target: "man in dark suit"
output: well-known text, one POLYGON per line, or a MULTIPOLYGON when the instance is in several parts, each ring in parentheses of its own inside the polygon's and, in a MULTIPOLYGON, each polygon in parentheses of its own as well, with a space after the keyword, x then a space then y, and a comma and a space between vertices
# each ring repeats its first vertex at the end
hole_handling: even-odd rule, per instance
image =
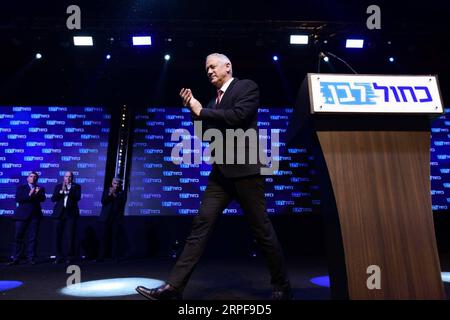
POLYGON ((38 231, 40 222, 42 215, 41 202, 44 202, 46 198, 45 193, 45 189, 36 184, 39 177, 36 172, 30 172, 27 178, 27 184, 19 186, 17 189, 16 194, 17 210, 16 208, 13 218, 15 221, 15 225, 14 248, 12 260, 8 265, 14 265, 19 264, 19 260, 24 248, 24 238, 28 228, 28 237, 27 246, 28 252, 27 256, 29 264, 36 264, 36 250, 38 231))
POLYGON ((78 204, 81 198, 81 186, 73 182, 74 177, 72 171, 68 171, 64 174, 63 183, 56 185, 51 200, 55 203, 52 218, 56 219, 56 258, 54 263, 60 263, 64 260, 63 247, 63 235, 66 233, 68 244, 68 253, 65 259, 66 263, 70 263, 75 254, 76 230, 77 220, 80 214, 78 204))
POLYGON ((111 257, 117 261, 119 257, 118 253, 119 237, 120 229, 123 221, 125 206, 127 198, 126 192, 123 190, 121 178, 114 177, 109 188, 104 190, 101 201, 102 203, 102 209, 98 220, 100 224, 101 237, 100 252, 98 262, 102 261, 107 255, 107 250, 111 243, 111 257))
MULTIPOLYGON (((292 299, 292 292, 286 271, 282 251, 271 223, 266 212, 264 192, 264 179, 261 175, 261 163, 253 163, 249 160, 251 153, 257 151, 252 145, 241 146, 226 151, 225 159, 235 159, 234 163, 220 163, 215 163, 209 177, 207 187, 204 193, 198 215, 194 219, 192 231, 186 242, 184 249, 170 275, 166 284, 154 289, 149 289, 141 286, 136 289, 140 294, 149 299, 159 300, 170 299, 181 299, 183 291, 205 247, 209 236, 218 217, 232 200, 237 200, 244 212, 249 222, 254 235, 264 255, 271 274, 271 283, 273 287, 272 298, 277 300, 292 299), (245 156, 245 163, 240 163, 235 161, 241 156, 245 156)), ((209 80, 217 88, 217 98, 212 100, 205 108, 194 98, 190 89, 182 89, 180 93, 184 105, 190 108, 194 118, 202 121, 203 126, 220 130, 223 134, 228 129, 257 130, 257 112, 259 105, 259 90, 257 84, 250 80, 239 80, 232 77, 232 66, 230 61, 224 54, 210 54, 206 60, 206 70, 209 80)), ((230 141, 226 141, 223 148, 227 145, 230 141)))

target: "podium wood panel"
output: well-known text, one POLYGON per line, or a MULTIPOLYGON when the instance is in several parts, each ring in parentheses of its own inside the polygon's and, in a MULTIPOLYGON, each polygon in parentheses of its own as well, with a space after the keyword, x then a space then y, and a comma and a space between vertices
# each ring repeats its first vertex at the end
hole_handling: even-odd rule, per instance
POLYGON ((328 169, 337 205, 343 241, 350 299, 445 299, 441 276, 431 208, 430 183, 430 134, 426 131, 316 131, 328 169), (381 269, 381 290, 368 290, 366 283, 368 276, 367 267, 371 265, 378 265, 381 269))

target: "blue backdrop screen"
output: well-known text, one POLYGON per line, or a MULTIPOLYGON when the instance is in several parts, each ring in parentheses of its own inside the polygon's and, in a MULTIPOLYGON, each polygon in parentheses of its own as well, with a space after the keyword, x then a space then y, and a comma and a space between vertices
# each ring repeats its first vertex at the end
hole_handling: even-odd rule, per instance
MULTIPOLYGON (((51 197, 54 186, 62 180, 62 176, 66 170, 74 170, 76 182, 82 184, 83 194, 80 206, 82 215, 98 215, 101 207, 100 200, 103 187, 111 115, 100 107, 79 107, 1 106, 0 111, 0 215, 7 216, 13 214, 16 206, 14 198, 16 187, 26 182, 28 171, 38 171, 41 176, 39 183, 46 188, 47 198, 51 197)), ((136 112, 130 179, 130 188, 126 215, 189 215, 198 213, 201 196, 205 189, 211 166, 207 164, 174 164, 171 157, 172 148, 180 141, 171 141, 171 135, 177 128, 184 128, 194 135, 194 130, 189 111, 185 108, 153 107, 136 112)), ((286 131, 293 108, 260 108, 258 115, 259 129, 278 130, 280 137, 280 171, 275 175, 265 177, 267 206, 269 214, 314 212, 319 206, 319 190, 315 180, 314 159, 302 148, 289 148, 285 145, 286 131)), ((446 114, 433 121, 431 136, 431 190, 433 210, 448 210, 450 200, 450 121, 446 119, 450 111, 446 109, 446 114)), ((238 204, 233 202, 223 213, 227 214, 242 214, 238 204)), ((53 205, 48 198, 43 206, 45 215, 51 215, 53 205)), ((270 134, 266 137, 270 142, 270 134)))
POLYGON ((450 197, 450 118, 450 109, 445 109, 445 114, 433 121, 431 131, 430 168, 431 190, 433 210, 436 211, 445 211, 449 209, 450 197))
POLYGON ((21 184, 25 184, 27 175, 31 170, 40 173, 39 185, 45 186, 47 199, 43 204, 44 215, 52 214, 53 204, 50 199, 55 185, 61 182, 65 171, 70 170, 74 172, 76 182, 82 186, 82 199, 80 203, 81 215, 98 215, 101 205, 100 201, 103 188, 110 122, 110 115, 101 107, 19 106, 0 106, 0 215, 13 215, 16 206, 15 199, 16 187, 21 184))
MULTIPOLYGON (((127 215, 197 214, 202 193, 205 189, 207 180, 211 167, 205 164, 198 165, 174 164, 171 157, 171 151, 176 142, 171 142, 171 133, 178 128, 185 128, 193 135, 193 124, 188 109, 158 107, 160 108, 150 108, 137 114, 134 138, 130 193, 127 209, 127 215)), ((287 148, 285 144, 286 131, 290 117, 293 112, 292 108, 260 108, 258 115, 258 128, 280 130, 280 172, 276 175, 266 177, 266 196, 267 206, 269 214, 290 213, 304 213, 317 211, 319 204, 319 189, 315 179, 314 160, 304 148, 287 148)), ((445 115, 433 120, 431 139, 431 191, 433 210, 448 210, 450 199, 450 121, 447 119, 450 109, 445 109, 445 115)), ((228 214, 241 214, 240 207, 233 202, 223 213, 228 214)))
MULTIPOLYGON (((194 128, 189 110, 185 108, 176 108, 154 107, 135 114, 135 126, 129 200, 127 207, 127 215, 186 215, 198 213, 199 204, 206 185, 211 166, 207 164, 174 164, 171 155, 172 147, 182 140, 171 141, 171 135, 177 128, 184 128, 194 135, 194 128)), ((299 148, 288 148, 284 142, 289 119, 293 111, 293 108, 260 108, 258 114, 258 128, 267 130, 267 135, 269 150, 271 143, 271 130, 279 131, 280 169, 277 175, 266 176, 266 193, 267 209, 270 214, 276 214, 289 212, 300 213, 305 213, 314 211, 318 204, 317 195, 317 187, 314 182, 315 171, 310 166, 312 160, 305 149, 299 148)), ((227 214, 242 214, 238 204, 234 202, 223 212, 227 214)), ((204 141, 203 148, 208 145, 204 141)))

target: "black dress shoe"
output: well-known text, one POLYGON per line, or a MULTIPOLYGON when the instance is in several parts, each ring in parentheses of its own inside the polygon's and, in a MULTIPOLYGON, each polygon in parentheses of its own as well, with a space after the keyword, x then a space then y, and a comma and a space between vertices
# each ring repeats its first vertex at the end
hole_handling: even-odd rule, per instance
POLYGON ((19 261, 20 260, 16 259, 11 261, 6 265, 10 266, 19 265, 19 261))
POLYGON ((291 288, 288 288, 284 289, 274 289, 272 292, 272 300, 292 300, 293 298, 293 294, 291 288))
POLYGON ((142 286, 137 287, 136 290, 137 292, 146 298, 152 300, 181 300, 182 298, 182 294, 168 284, 166 284, 159 287, 151 289, 146 288, 142 286))

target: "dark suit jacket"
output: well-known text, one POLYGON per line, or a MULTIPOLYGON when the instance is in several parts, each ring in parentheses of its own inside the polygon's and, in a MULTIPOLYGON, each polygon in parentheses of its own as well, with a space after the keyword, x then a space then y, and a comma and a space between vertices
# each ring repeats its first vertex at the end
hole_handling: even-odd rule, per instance
MULTIPOLYGON (((73 182, 70 190, 68 196, 66 211, 66 216, 71 218, 79 216, 79 210, 78 203, 81 198, 81 186, 73 182)), ((62 184, 55 185, 55 188, 51 200, 55 203, 52 218, 60 218, 62 215, 64 207, 64 199, 65 195, 60 193, 62 188, 62 184)))
MULTIPOLYGON (((241 129, 244 131, 251 129, 257 130, 257 113, 259 106, 259 89, 256 83, 251 80, 240 80, 235 78, 230 84, 222 97, 218 106, 215 105, 215 98, 209 102, 209 104, 201 110, 199 117, 197 117, 193 120, 202 120, 203 129, 208 129, 213 128, 221 131, 225 141, 226 133, 226 129, 241 129)), ((233 178, 259 174, 262 166, 259 160, 258 151, 258 135, 256 131, 256 143, 246 143, 239 149, 235 141, 234 156, 234 164, 217 164, 218 168, 224 176, 233 178), (242 164, 238 163, 238 153, 245 155, 245 162, 242 164), (248 158, 250 152, 256 155, 256 163, 248 158)), ((223 150, 223 162, 226 163, 226 150, 223 150)), ((239 137, 243 138, 243 133, 239 137)), ((229 144, 229 140, 225 143, 229 144)))
POLYGON ((41 188, 37 194, 33 194, 31 197, 29 196, 30 188, 28 184, 22 185, 17 188, 16 193, 16 201, 18 205, 13 216, 13 219, 20 220, 25 220, 34 214, 39 215, 37 216, 42 216, 41 202, 44 202, 46 199, 45 193, 45 189, 41 187, 41 188))
POLYGON ((110 196, 107 188, 103 193, 101 201, 102 203, 102 208, 101 213, 99 217, 99 221, 104 222, 109 221, 115 218, 122 218, 124 214, 125 205, 127 200, 126 192, 122 191, 119 191, 116 197, 110 196))

